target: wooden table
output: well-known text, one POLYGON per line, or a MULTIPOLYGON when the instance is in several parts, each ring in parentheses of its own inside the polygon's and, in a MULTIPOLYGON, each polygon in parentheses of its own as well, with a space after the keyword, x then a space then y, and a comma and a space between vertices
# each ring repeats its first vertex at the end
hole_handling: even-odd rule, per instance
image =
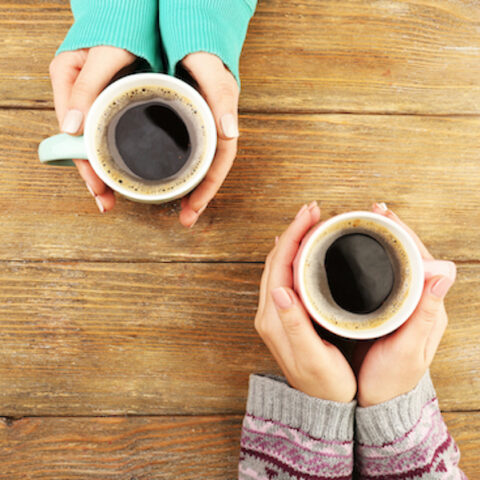
POLYGON ((436 257, 456 261, 459 279, 446 300, 451 321, 431 369, 445 419, 462 452, 461 466, 471 479, 480 478, 480 299, 480 4, 464 0, 347 1, 325 0, 262 0, 250 27, 241 63, 240 150, 231 174, 194 229, 186 230, 177 222, 178 204, 146 206, 123 200, 108 214, 101 215, 74 169, 40 166, 35 152, 41 139, 57 132, 47 66, 72 21, 67 0, 0 0, 0 206, 1 218, 0 241, 0 479, 116 479, 236 479, 239 437, 250 372, 277 372, 274 362, 253 329, 259 281, 266 253, 302 203, 318 199, 325 217, 353 209, 368 209, 373 201, 384 201, 417 231, 436 257))

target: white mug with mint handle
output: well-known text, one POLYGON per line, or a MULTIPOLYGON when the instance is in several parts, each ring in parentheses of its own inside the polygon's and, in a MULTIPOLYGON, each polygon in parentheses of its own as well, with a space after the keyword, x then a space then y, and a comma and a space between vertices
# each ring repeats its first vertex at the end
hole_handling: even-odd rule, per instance
POLYGON ((127 198, 134 201, 146 203, 165 203, 183 197, 195 188, 205 176, 209 169, 215 154, 217 141, 217 133, 213 115, 205 100, 195 89, 183 81, 168 75, 153 73, 142 73, 127 76, 111 84, 99 95, 90 108, 85 123, 83 136, 73 136, 66 134, 60 134, 47 138, 40 143, 38 152, 40 161, 44 164, 66 166, 74 166, 73 159, 87 159, 95 172, 101 180, 115 191, 127 198), (101 115, 109 104, 125 92, 143 86, 160 86, 174 91, 191 101, 203 119, 206 133, 206 146, 201 164, 188 180, 173 190, 151 194, 134 191, 126 188, 115 181, 102 169, 94 147, 94 133, 101 115))

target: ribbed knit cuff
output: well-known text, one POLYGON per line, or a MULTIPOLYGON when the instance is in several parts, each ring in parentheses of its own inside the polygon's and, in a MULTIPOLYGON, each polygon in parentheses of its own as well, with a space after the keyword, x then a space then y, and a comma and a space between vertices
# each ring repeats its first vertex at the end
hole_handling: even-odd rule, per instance
POLYGON ((252 0, 160 0, 160 28, 163 47, 168 61, 167 72, 174 75, 177 63, 190 53, 202 51, 217 55, 230 70, 240 85, 239 72, 239 60, 249 21, 253 14, 256 2, 252 0))
POLYGON ((64 41, 56 53, 102 45, 113 46, 127 50, 137 56, 145 59, 150 65, 154 72, 163 71, 163 65, 160 54, 160 43, 158 29, 158 7, 157 0, 104 0, 100 1, 92 0, 71 0, 71 7, 75 20, 64 41))
POLYGON ((415 388, 409 392, 384 403, 368 407, 357 407, 355 415, 356 431, 356 440, 363 444, 375 446, 380 446, 386 443, 391 442, 409 432, 418 422, 421 416, 423 407, 437 396, 436 395, 428 370, 415 388))
POLYGON ((297 428, 314 437, 326 440, 351 441, 353 437, 354 414, 356 402, 344 403, 333 402, 312 397, 292 388, 282 378, 269 376, 250 375, 249 390, 247 405, 247 413, 268 420, 276 421, 292 428, 297 428))

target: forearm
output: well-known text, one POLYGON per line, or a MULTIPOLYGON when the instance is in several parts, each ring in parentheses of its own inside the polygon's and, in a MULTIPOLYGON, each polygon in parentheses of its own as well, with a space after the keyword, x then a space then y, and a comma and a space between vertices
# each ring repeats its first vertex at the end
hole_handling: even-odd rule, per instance
POLYGON ((412 479, 442 479, 446 478, 461 479, 467 478, 458 467, 460 455, 458 448, 448 431, 440 412, 434 388, 427 372, 415 389, 406 394, 384 403, 366 408, 358 407, 356 413, 356 469, 361 480, 376 479, 389 480, 412 479))
POLYGON ((146 59, 153 71, 163 71, 163 66, 160 56, 158 25, 158 7, 157 0, 71 0, 71 6, 75 21, 56 54, 66 51, 103 45, 113 46, 127 50, 137 56, 146 59))
POLYGON ((274 478, 278 480, 305 478, 347 480, 351 478, 353 467, 353 416, 356 402, 344 403, 332 402, 310 397, 288 386, 282 379, 252 375, 250 381, 247 411, 243 421, 239 470, 239 479, 274 478))
POLYGON ((229 69, 239 82, 238 62, 249 22, 254 12, 256 0, 159 0, 160 29, 163 47, 168 64, 167 69, 169 74, 174 74, 177 64, 187 55, 194 52, 203 51, 217 55, 229 69))

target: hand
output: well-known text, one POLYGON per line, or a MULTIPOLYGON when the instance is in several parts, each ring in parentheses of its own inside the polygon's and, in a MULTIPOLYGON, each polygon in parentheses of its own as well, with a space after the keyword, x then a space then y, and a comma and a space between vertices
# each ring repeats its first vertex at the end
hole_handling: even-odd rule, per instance
POLYGON ((293 281, 292 264, 302 239, 308 231, 320 218, 320 210, 315 201, 308 206, 302 207, 295 219, 279 239, 275 247, 268 255, 261 282, 259 305, 255 321, 255 327, 282 370, 291 386, 313 397, 339 402, 349 402, 354 398, 356 391, 356 381, 352 370, 341 352, 333 345, 318 336, 303 305, 293 290, 293 281))
POLYGON ((181 204, 180 223, 187 227, 193 227, 201 214, 222 185, 233 163, 237 152, 238 124, 238 117, 237 113, 239 93, 239 87, 234 77, 217 56, 209 53, 197 52, 186 56, 182 62, 183 66, 197 82, 200 92, 204 97, 213 113, 215 120, 218 134, 217 149, 213 162, 205 178, 188 197, 182 199, 181 204))
POLYGON ((448 320, 443 301, 447 292, 454 282, 456 273, 455 265, 451 262, 435 261, 416 234, 408 227, 391 211, 376 204, 373 211, 389 218, 402 226, 409 232, 419 249, 426 266, 426 279, 422 296, 416 309, 409 319, 393 333, 377 340, 373 343, 366 342, 357 344, 354 362, 357 366, 358 392, 357 399, 360 406, 365 407, 385 402, 410 391, 416 386, 429 367, 445 330, 448 320))
MULTIPOLYGON (((135 60, 135 56, 128 51, 110 46, 99 46, 88 49, 83 49, 61 53, 53 59, 50 65, 50 75, 53 89, 55 108, 61 131, 73 135, 77 135, 83 132, 84 121, 90 107, 97 96, 120 70, 129 65, 135 60)), ((115 201, 113 191, 97 176, 87 160, 74 160, 80 174, 86 184, 88 189, 95 199, 98 207, 102 213, 113 208, 115 201)))

